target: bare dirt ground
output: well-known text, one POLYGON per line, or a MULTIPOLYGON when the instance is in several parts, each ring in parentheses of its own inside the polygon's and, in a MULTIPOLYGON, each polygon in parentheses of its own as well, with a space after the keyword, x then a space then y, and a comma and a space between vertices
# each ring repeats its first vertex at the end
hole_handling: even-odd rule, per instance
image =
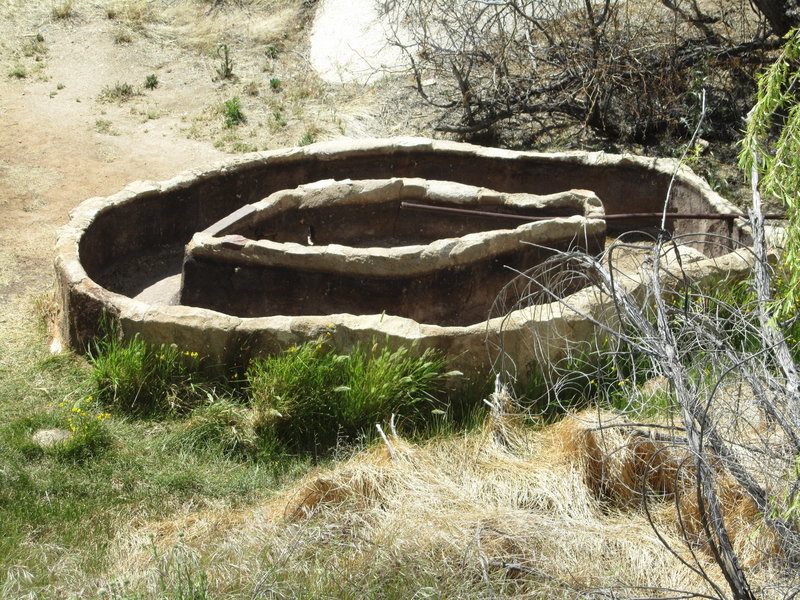
POLYGON ((236 2, 111 0, 6 0, 0 8, 0 246, 0 356, 28 337, 21 334, 31 317, 31 300, 51 289, 53 249, 58 227, 67 222, 70 210, 88 197, 110 195, 134 180, 165 180, 184 170, 209 166, 232 153, 302 144, 329 138, 414 133, 407 121, 392 117, 386 98, 396 92, 396 83, 330 85, 318 77, 307 60, 315 6, 301 0, 253 0, 236 2), (232 127, 225 126, 225 101, 238 97, 246 122, 232 127), (222 78, 224 55, 220 43, 228 46, 233 76, 222 78), (155 75, 158 87, 146 89, 146 76, 155 75))

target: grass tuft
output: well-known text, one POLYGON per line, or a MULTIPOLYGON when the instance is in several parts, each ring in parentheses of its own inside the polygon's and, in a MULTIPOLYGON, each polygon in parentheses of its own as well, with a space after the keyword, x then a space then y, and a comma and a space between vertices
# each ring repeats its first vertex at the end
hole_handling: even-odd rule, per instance
POLYGON ((292 348, 276 356, 254 361, 246 372, 254 410, 254 427, 260 436, 274 439, 290 448, 308 450, 328 450, 341 441, 371 435, 376 423, 387 421, 395 413, 408 425, 422 423, 439 405, 437 398, 445 377, 445 359, 430 350, 417 357, 404 348, 392 351, 388 348, 356 346, 349 355, 338 354, 322 343, 308 343, 292 348))
POLYGON ((22 65, 17 65, 7 74, 11 77, 19 79, 23 79, 27 77, 28 73, 26 68, 22 65))
POLYGON ((74 4, 73 0, 63 0, 63 1, 52 6, 51 13, 52 17, 57 20, 64 20, 73 16, 74 4))
POLYGON ((218 398, 209 404, 199 407, 191 412, 187 419, 179 424, 173 433, 169 443, 170 447, 184 451, 195 452, 203 452, 230 457, 252 458, 258 449, 258 443, 253 431, 251 413, 246 406, 226 398, 218 398))
POLYGON ((100 94, 100 100, 107 102, 124 102, 129 100, 138 94, 137 90, 130 84, 126 82, 118 82, 111 86, 104 87, 100 94))
POLYGON ((138 337, 122 343, 115 335, 108 335, 105 339, 95 343, 90 352, 92 365, 91 380, 94 397, 101 403, 127 414, 146 416, 157 414, 180 414, 202 403, 213 392, 213 385, 203 372, 201 359, 196 352, 181 351, 175 345, 151 347, 138 337))
POLYGON ((301 137, 298 143, 299 146, 304 146, 312 144, 317 141, 317 136, 316 132, 311 130, 307 130, 301 137))

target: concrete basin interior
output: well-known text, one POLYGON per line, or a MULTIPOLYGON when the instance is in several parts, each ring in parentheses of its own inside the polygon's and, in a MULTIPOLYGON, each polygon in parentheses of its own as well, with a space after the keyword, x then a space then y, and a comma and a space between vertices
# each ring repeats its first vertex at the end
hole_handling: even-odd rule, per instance
POLYGON ((484 321, 498 292, 520 271, 526 270, 557 250, 579 250, 597 254, 602 248, 606 236, 601 202, 593 193, 575 190, 545 196, 503 193, 450 182, 395 178, 390 180, 324 181, 274 193, 262 201, 244 207, 195 236, 186 249, 179 303, 242 317, 258 317, 274 315, 388 314, 439 325, 468 325, 484 321), (432 212, 403 208, 411 201, 439 208, 456 208, 541 217, 541 221, 527 223, 477 214, 432 212), (552 217, 561 213, 572 217, 552 217))

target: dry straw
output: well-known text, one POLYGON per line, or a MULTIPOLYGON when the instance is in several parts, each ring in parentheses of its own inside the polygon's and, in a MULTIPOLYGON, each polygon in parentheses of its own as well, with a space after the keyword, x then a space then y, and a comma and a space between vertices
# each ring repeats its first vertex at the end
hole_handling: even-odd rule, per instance
MULTIPOLYGON (((541 430, 522 427, 509 417, 503 425, 502 443, 496 434, 497 424, 490 419, 483 431, 452 439, 434 440, 418 446, 391 435, 392 456, 385 444, 375 445, 336 467, 313 472, 265 505, 243 511, 216 507, 163 522, 145 524, 121 537, 116 552, 116 573, 147 586, 152 562, 151 538, 165 554, 180 540, 197 550, 208 571, 212 588, 231 593, 248 590, 264 597, 290 597, 315 586, 323 590, 335 575, 356 594, 369 592, 367 579, 397 573, 411 590, 438 582, 450 597, 471 597, 477 589, 522 596, 535 592, 567 597, 602 588, 668 588, 710 593, 702 579, 683 567, 665 548, 652 526, 673 547, 698 554, 714 576, 712 556, 703 557, 702 536, 693 537, 697 509, 684 453, 660 442, 657 431, 609 426, 621 423, 614 415, 592 411, 569 416, 557 425, 541 430), (651 517, 642 509, 642 481, 646 482, 651 517), (679 505, 689 537, 682 535, 674 509, 679 505)), ((753 507, 732 483, 723 501, 737 549, 751 563, 762 562, 767 544, 755 523, 753 507)))

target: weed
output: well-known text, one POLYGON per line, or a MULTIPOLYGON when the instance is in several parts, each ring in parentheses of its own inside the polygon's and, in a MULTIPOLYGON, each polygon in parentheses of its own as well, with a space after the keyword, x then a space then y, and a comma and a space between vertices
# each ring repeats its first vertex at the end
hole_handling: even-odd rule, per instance
POLYGON ((59 4, 54 4, 51 10, 51 14, 54 19, 60 20, 64 20, 70 18, 73 14, 73 0, 65 0, 59 4))
POLYGON ((279 53, 277 46, 270 44, 265 49, 265 56, 269 59, 273 60, 276 59, 279 53))
POLYGON ((158 78, 156 74, 151 74, 146 77, 144 85, 146 89, 152 90, 156 88, 159 83, 158 78))
POLYGON ((351 439, 370 434, 375 424, 389 419, 392 414, 399 414, 408 424, 421 423, 436 403, 435 397, 443 380, 445 360, 430 350, 416 358, 405 348, 393 351, 387 348, 357 346, 349 355, 337 354, 320 341, 293 347, 277 356, 254 361, 248 369, 247 374, 254 410, 254 429, 263 438, 272 438, 290 448, 307 449, 329 449, 342 439, 351 439))
POLYGON ((22 79, 27 77, 28 73, 26 68, 22 65, 17 65, 8 73, 9 77, 13 77, 18 79, 22 79))
POLYGON ((250 96, 258 96, 259 92, 259 87, 256 81, 250 81, 244 88, 245 93, 250 96))
POLYGON ((137 27, 141 27, 144 22, 153 20, 154 16, 152 7, 152 3, 147 0, 126 0, 120 7, 120 16, 131 25, 137 27))
POLYGON ((107 102, 124 102, 129 100, 133 97, 138 94, 134 87, 125 82, 118 82, 112 86, 108 86, 103 89, 100 94, 100 99, 107 102))
POLYGON ((225 126, 231 128, 245 122, 245 117, 238 97, 234 96, 229 100, 225 101, 223 107, 223 114, 225 126))
POLYGON ((111 121, 104 119, 97 119, 95 122, 95 131, 101 134, 110 135, 119 135, 112 127, 111 121))
POLYGON ((280 91, 282 84, 281 80, 278 78, 271 78, 269 81, 270 87, 273 92, 277 92, 280 91))
POLYGON ((230 56, 229 48, 227 44, 222 43, 217 46, 217 56, 220 62, 216 70, 219 77, 222 80, 231 78, 233 75, 233 62, 230 56))
POLYGON ((233 152, 242 153, 254 152, 258 149, 255 145, 239 140, 238 140, 233 143, 231 149, 233 152))
POLYGON ((122 44, 127 44, 132 43, 133 39, 130 33, 125 29, 120 28, 113 31, 112 38, 115 44, 121 45, 122 44))
POLYGON ((304 146, 309 145, 317 141, 317 134, 313 131, 307 130, 303 135, 298 142, 299 146, 304 146))
POLYGON ((41 34, 38 34, 29 40, 23 45, 22 50, 23 55, 27 57, 36 57, 38 61, 42 56, 47 55, 48 49, 41 34))
POLYGON ((273 118, 276 125, 280 128, 287 127, 287 121, 284 119, 280 110, 275 110, 273 113, 273 118))
POLYGON ((111 436, 105 423, 111 417, 110 413, 97 411, 93 401, 93 396, 74 401, 64 400, 58 404, 58 408, 63 414, 64 424, 69 428, 71 435, 67 440, 48 449, 56 458, 62 459, 83 461, 98 456, 111 446, 111 436))
POLYGON ((56 87, 57 90, 61 90, 65 88, 65 86, 64 84, 59 82, 56 86, 56 87))

